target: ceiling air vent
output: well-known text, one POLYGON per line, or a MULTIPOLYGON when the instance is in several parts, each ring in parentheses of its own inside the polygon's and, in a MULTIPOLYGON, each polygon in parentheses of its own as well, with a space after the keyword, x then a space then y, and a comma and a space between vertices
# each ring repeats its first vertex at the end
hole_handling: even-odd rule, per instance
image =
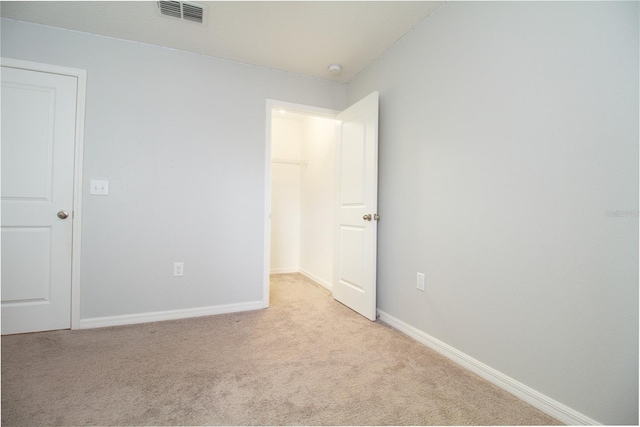
POLYGON ((206 25, 208 7, 196 3, 176 1, 158 1, 158 10, 161 15, 177 18, 206 25))

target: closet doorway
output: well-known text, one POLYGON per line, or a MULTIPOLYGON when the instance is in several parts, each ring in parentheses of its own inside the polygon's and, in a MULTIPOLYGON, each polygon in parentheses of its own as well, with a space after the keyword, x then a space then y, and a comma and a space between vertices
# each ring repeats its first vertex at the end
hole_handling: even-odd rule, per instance
POLYGON ((268 133, 271 139, 268 149, 270 148, 271 189, 269 202, 271 208, 268 274, 277 274, 298 272, 332 291, 334 251, 334 231, 336 140, 337 125, 335 119, 336 111, 272 101, 267 113, 270 129, 268 133))
POLYGON ((379 92, 374 92, 340 112, 267 100, 266 166, 265 229, 263 302, 265 307, 269 306, 269 273, 299 272, 329 289, 335 299, 372 321, 376 320, 376 296, 377 224, 380 217, 377 212, 377 171, 379 92))

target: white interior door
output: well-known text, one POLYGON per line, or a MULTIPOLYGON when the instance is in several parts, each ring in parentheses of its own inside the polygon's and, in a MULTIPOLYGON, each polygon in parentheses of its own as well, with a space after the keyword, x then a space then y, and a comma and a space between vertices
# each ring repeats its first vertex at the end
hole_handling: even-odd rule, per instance
POLYGON ((377 159, 378 137, 378 92, 374 92, 338 115, 337 120, 341 122, 337 143, 337 199, 334 273, 333 290, 334 298, 369 319, 376 320, 376 250, 377 228, 377 159))
POLYGON ((6 334, 71 328, 72 227, 74 171, 74 152, 76 124, 76 102, 78 79, 74 77, 2 66, 1 109, 2 122, 1 139, 1 201, 2 206, 1 233, 1 305, 2 333, 6 334))

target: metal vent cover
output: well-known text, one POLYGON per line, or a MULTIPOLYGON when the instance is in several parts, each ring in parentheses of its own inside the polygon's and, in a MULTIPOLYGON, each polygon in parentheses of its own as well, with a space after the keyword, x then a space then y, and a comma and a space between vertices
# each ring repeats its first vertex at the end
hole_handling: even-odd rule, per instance
POLYGON ((190 2, 178 1, 157 1, 158 11, 161 15, 198 23, 205 25, 207 24, 208 7, 200 4, 190 2))

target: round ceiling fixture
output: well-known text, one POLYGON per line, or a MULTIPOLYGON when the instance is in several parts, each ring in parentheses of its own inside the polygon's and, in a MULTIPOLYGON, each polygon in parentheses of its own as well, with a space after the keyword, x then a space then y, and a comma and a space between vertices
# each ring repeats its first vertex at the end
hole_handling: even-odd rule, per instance
POLYGON ((330 73, 336 75, 341 73, 342 69, 341 65, 337 64, 332 64, 330 65, 329 65, 328 69, 330 73))

